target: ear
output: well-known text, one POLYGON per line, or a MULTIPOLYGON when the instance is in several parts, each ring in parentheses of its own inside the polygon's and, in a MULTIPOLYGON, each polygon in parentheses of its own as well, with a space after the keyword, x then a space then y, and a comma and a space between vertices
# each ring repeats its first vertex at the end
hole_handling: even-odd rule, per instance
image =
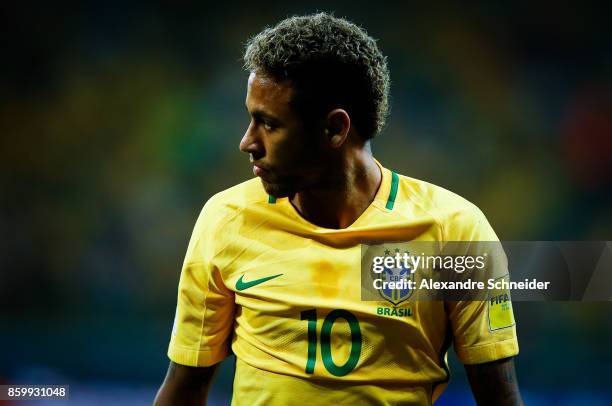
POLYGON ((342 146, 347 139, 351 124, 350 118, 347 112, 342 109, 335 109, 327 115, 325 123, 325 133, 331 147, 334 148, 338 148, 342 146))

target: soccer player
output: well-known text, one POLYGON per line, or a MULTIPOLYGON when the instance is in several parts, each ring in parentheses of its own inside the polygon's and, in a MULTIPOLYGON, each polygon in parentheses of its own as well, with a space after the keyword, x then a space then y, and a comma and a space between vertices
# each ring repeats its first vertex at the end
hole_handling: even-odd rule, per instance
POLYGON ((240 143, 240 150, 249 155, 256 177, 213 196, 203 207, 190 240, 179 283, 177 310, 168 352, 171 364, 154 403, 158 405, 203 405, 217 364, 233 352, 236 356, 233 405, 316 405, 320 404, 427 405, 436 400, 449 378, 445 355, 451 343, 464 364, 477 404, 522 405, 511 358, 519 352, 511 307, 488 301, 405 301, 398 304, 360 301, 360 244, 372 241, 494 241, 498 238, 479 209, 462 198, 442 188, 398 174, 382 166, 371 154, 370 140, 382 130, 388 110, 389 74, 386 61, 372 38, 351 22, 323 13, 286 19, 249 40, 244 57, 248 78, 246 105, 251 121, 240 143))

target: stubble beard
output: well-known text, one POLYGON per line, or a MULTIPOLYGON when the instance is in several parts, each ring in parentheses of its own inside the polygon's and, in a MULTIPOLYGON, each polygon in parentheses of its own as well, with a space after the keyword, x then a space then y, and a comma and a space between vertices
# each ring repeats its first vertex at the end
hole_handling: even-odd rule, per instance
POLYGON ((276 198, 291 197, 296 193, 294 187, 286 183, 270 183, 265 181, 261 179, 262 184, 266 192, 270 195, 276 198))
MULTIPOLYGON (((260 178, 266 193, 276 198, 288 197, 292 199, 295 194, 312 189, 318 189, 325 186, 329 180, 330 165, 326 164, 326 157, 321 154, 317 154, 309 158, 298 158, 293 161, 291 166, 301 168, 296 171, 283 171, 285 174, 281 176, 273 176, 270 182, 260 178)), ((279 173, 278 170, 273 172, 279 173)))
POLYGON ((287 197, 292 198, 295 194, 314 187, 320 182, 320 177, 321 175, 317 169, 311 169, 308 174, 294 174, 290 176, 284 177, 281 179, 275 179, 275 182, 269 182, 261 179, 262 184, 266 192, 270 195, 276 198, 282 198, 287 197))

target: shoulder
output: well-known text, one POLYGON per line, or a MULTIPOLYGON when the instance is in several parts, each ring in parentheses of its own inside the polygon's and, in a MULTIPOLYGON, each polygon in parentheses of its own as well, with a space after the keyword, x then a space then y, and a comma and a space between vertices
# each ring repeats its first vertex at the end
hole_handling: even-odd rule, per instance
POLYGON ((237 218, 241 215, 245 208, 257 204, 262 204, 267 202, 268 196, 258 178, 253 178, 215 194, 205 203, 196 222, 194 229, 194 235, 205 235, 210 237, 237 218))
POLYGON ((216 212, 236 213, 249 206, 255 204, 263 203, 267 202, 268 196, 263 187, 259 178, 253 178, 217 193, 210 198, 204 206, 204 210, 216 212))
POLYGON ((204 205, 195 224, 189 244, 186 261, 196 262, 202 261, 206 258, 211 258, 228 244, 235 237, 239 227, 239 219, 245 208, 257 204, 267 202, 268 197, 259 179, 254 178, 213 195, 204 205))
POLYGON ((253 178, 215 194, 206 202, 197 221, 206 224, 214 223, 218 226, 222 225, 239 215, 246 207, 267 202, 268 196, 258 178, 253 178))
POLYGON ((399 179, 398 186, 398 197, 397 201, 402 208, 411 213, 431 216, 441 227, 446 240, 464 240, 469 238, 468 234, 480 226, 489 227, 485 215, 476 205, 465 198, 440 186, 403 175, 398 175, 399 179))
POLYGON ((408 205, 414 205, 430 212, 446 218, 452 218, 458 216, 471 216, 479 218, 482 216, 481 210, 474 204, 465 198, 451 191, 428 182, 409 177, 404 175, 399 174, 398 194, 401 196, 401 201, 408 205))

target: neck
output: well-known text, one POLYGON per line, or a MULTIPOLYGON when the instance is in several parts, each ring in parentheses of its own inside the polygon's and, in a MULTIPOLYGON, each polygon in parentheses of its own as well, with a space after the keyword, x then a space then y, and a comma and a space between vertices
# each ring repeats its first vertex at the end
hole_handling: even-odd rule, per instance
POLYGON ((291 203, 306 220, 321 227, 339 229, 348 227, 355 222, 373 201, 382 181, 382 173, 372 156, 369 148, 362 148, 344 156, 340 165, 327 175, 331 182, 320 188, 314 188, 297 193, 290 198, 291 203))

